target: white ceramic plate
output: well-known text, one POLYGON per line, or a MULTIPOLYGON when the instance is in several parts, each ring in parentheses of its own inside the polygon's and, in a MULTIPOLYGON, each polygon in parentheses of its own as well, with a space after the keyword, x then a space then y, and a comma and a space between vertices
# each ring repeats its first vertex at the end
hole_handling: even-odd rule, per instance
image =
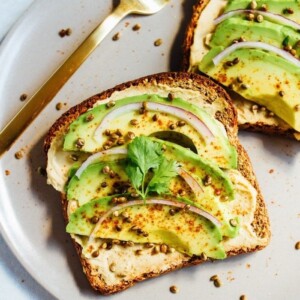
MULTIPOLYGON (((46 185, 45 178, 37 173, 38 167, 46 165, 42 147, 44 137, 48 129, 61 113, 89 96, 122 82, 148 74, 162 71, 178 69, 180 60, 180 48, 186 23, 191 13, 193 1, 173 1, 163 11, 153 16, 143 17, 129 17, 121 23, 90 57, 59 93, 48 107, 43 111, 12 148, 0 161, 0 174, 1 198, 0 207, 1 231, 10 247, 31 275, 52 294, 59 299, 95 299, 100 297, 91 290, 83 274, 69 238, 64 232, 64 225, 60 209, 59 196, 51 187, 46 185), (14 159, 14 152, 24 149, 24 157, 20 160, 14 159), (121 33, 121 39, 114 43, 111 38, 116 31, 121 33), (57 111, 54 106, 59 102, 66 103, 62 111, 57 111), (154 47, 153 42, 159 38, 163 40, 161 47, 154 47), (141 29, 136 33, 131 27, 137 23, 141 24, 141 29), (10 170, 10 176, 5 175, 5 170, 10 170)), ((292 141, 252 134, 241 133, 241 139, 252 159, 270 214, 273 236, 270 246, 262 252, 186 269, 138 284, 134 287, 109 299, 239 299, 240 295, 245 294, 251 299, 299 299, 300 291, 299 279, 300 252, 295 250, 294 245, 300 238, 300 162, 299 158, 300 144, 292 141), (224 284, 221 288, 215 288, 208 278, 217 273, 224 284), (176 284, 181 291, 176 295, 169 293, 169 286, 176 284)), ((23 104, 18 98, 23 93, 32 94, 52 72, 99 22, 111 11, 113 1, 103 0, 41 0, 36 2, 8 36, 1 47, 0 58, 0 128, 4 125, 23 104), (58 30, 68 27, 72 28, 72 36, 63 38, 58 37, 58 30)))

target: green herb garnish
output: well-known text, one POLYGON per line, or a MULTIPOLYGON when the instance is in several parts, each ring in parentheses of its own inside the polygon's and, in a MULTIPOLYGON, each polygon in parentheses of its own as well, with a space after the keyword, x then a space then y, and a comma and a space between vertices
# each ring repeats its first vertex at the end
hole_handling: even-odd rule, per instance
POLYGON ((178 165, 175 160, 169 160, 165 158, 160 144, 153 141, 146 137, 142 136, 134 139, 128 146, 128 162, 125 170, 133 186, 141 197, 145 199, 149 192, 160 194, 167 193, 169 190, 169 184, 171 179, 177 176, 177 169, 178 165))

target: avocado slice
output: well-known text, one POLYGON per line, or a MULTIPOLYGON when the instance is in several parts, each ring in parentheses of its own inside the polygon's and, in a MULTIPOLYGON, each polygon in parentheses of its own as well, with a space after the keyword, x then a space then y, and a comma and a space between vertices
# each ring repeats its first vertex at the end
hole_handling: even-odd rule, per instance
MULTIPOLYGON (((102 225, 95 237, 114 239, 125 241, 132 241, 136 243, 149 243, 166 244, 185 254, 199 256, 203 253, 209 257, 216 259, 224 259, 226 254, 221 243, 222 237, 220 230, 213 224, 203 217, 193 213, 182 210, 172 215, 170 213, 170 207, 163 205, 152 204, 148 205, 138 205, 121 209, 118 216, 111 215, 103 221, 102 225), (129 217, 124 218, 125 212, 129 217), (127 221, 130 217, 130 222, 127 221)), ((66 232, 83 236, 90 236, 94 228, 93 217, 102 215, 112 207, 111 202, 111 197, 107 197, 89 202, 77 209, 70 217, 66 232)))
MULTIPOLYGON (((233 199, 234 195, 234 190, 231 182, 227 175, 216 165, 208 161, 203 160, 196 154, 191 151, 180 146, 169 142, 165 142, 154 138, 146 138, 159 144, 164 149, 164 156, 169 160, 179 160, 181 167, 191 174, 198 183, 202 187, 203 191, 200 195, 196 195, 181 177, 177 176, 171 180, 169 187, 169 193, 174 196, 179 195, 184 191, 184 201, 189 198, 190 204, 209 212, 218 218, 222 223, 222 231, 224 235, 232 237, 237 235, 239 229, 238 225, 234 227, 229 224, 232 216, 228 214, 226 209, 222 204, 223 201, 233 199), (209 185, 204 185, 203 182, 208 176, 211 181, 209 185)), ((126 159, 119 159, 119 160, 94 162, 85 169, 79 179, 75 174, 71 179, 67 188, 67 199, 78 201, 79 207, 91 200, 114 194, 129 194, 135 191, 131 186, 130 181, 125 171, 126 159), (103 169, 108 166, 115 175, 113 178, 108 174, 103 173, 103 169)))
MULTIPOLYGON (((279 48, 283 48, 285 41, 289 45, 294 46, 300 39, 300 34, 294 29, 289 27, 274 23, 271 21, 265 20, 261 23, 253 21, 246 20, 246 14, 240 14, 242 15, 235 16, 225 20, 219 24, 213 34, 209 44, 210 49, 219 46, 228 47, 232 45, 233 41, 238 40, 242 37, 247 41, 258 41, 270 44, 279 48)), ((300 51, 300 47, 296 48, 298 56, 300 51)))
MULTIPOLYGON (((298 0, 256 0, 257 4, 257 9, 261 9, 262 5, 266 5, 269 12, 270 12, 283 15, 288 18, 297 22, 299 22, 300 18, 300 11, 299 9, 300 5, 300 1, 298 0), (293 10, 293 14, 285 13, 285 12, 287 8, 289 8, 293 10)), ((229 0, 224 12, 240 9, 249 9, 250 7, 251 0, 229 0)))
POLYGON ((67 200, 77 200, 80 207, 92 199, 99 198, 110 194, 114 194, 125 193, 130 186, 129 180, 124 170, 125 168, 125 160, 120 160, 118 161, 109 161, 103 162, 93 163, 86 168, 83 172, 79 178, 74 174, 69 183, 67 187, 67 200), (109 167, 109 170, 113 172, 109 174, 103 172, 105 167, 109 167))
MULTIPOLYGON (((79 150, 85 152, 96 152, 102 149, 112 139, 112 135, 106 136, 105 131, 95 139, 95 131, 105 116, 111 111, 133 103, 140 103, 142 108, 143 103, 152 102, 177 107, 185 111, 190 112, 196 116, 205 123, 214 136, 210 142, 206 142, 196 129, 191 125, 184 122, 180 125, 176 126, 175 130, 189 136, 195 145, 200 156, 214 161, 219 167, 228 169, 237 167, 237 158, 235 148, 230 144, 222 126, 212 117, 201 108, 184 100, 177 98, 171 100, 155 95, 140 95, 121 99, 115 102, 113 108, 111 105, 101 104, 82 115, 71 124, 68 132, 65 137, 64 144, 64 150, 68 151, 75 150, 79 150)), ((126 143, 130 140, 129 135, 133 133, 135 136, 144 135, 150 135, 155 132, 169 130, 172 124, 179 124, 180 120, 176 116, 169 114, 157 112, 149 110, 141 114, 137 111, 130 111, 119 116, 112 121, 106 129, 113 133, 116 139, 112 146, 118 143, 126 143), (136 121, 135 125, 132 124, 132 120, 136 121), (118 134, 123 136, 118 139, 118 134)))
POLYGON ((204 73, 215 79, 224 85, 230 87, 245 98, 266 107, 288 123, 292 127, 300 132, 300 112, 296 109, 300 103, 300 94, 299 90, 300 74, 300 68, 283 58, 273 53, 257 49, 238 49, 226 57, 221 63, 215 66, 211 60, 225 48, 221 47, 215 47, 207 53, 199 65, 199 70, 204 73), (227 61, 232 61, 236 58, 239 58, 239 63, 229 67, 226 64, 227 61))

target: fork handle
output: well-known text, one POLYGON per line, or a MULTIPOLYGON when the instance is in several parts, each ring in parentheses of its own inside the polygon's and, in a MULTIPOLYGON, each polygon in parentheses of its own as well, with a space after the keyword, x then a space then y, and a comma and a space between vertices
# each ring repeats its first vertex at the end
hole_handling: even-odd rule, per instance
POLYGON ((19 111, 1 131, 0 134, 0 156, 6 152, 18 137, 43 109, 55 96, 68 80, 95 49, 118 22, 132 11, 127 5, 122 3, 99 25, 94 30, 82 43, 50 77, 31 98, 27 100, 25 104, 19 111))

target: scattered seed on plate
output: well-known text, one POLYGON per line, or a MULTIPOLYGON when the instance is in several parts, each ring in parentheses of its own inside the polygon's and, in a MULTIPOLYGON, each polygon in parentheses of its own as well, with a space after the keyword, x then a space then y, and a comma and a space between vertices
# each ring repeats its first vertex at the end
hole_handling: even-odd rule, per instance
POLYGON ((218 276, 219 275, 214 275, 210 277, 210 281, 213 281, 215 287, 221 287, 222 283, 218 276))
POLYGON ((300 250, 300 241, 298 241, 295 245, 295 249, 298 250, 300 250))
POLYGON ((240 300, 247 300, 247 296, 245 295, 241 295, 240 298, 240 300))
POLYGON ((63 37, 68 36, 70 36, 72 32, 71 28, 66 28, 68 29, 61 29, 58 34, 59 34, 59 36, 63 38, 63 37))
POLYGON ((177 286, 173 285, 172 285, 169 289, 171 293, 175 294, 179 292, 179 290, 177 286))
POLYGON ((19 99, 21 100, 19 101, 25 101, 27 98, 28 97, 27 94, 23 93, 24 94, 21 94, 19 99))
POLYGON ((59 102, 56 104, 56 110, 58 110, 58 111, 62 109, 63 105, 63 103, 59 102))
POLYGON ((140 24, 135 24, 132 28, 133 31, 137 31, 140 30, 141 26, 140 24))
POLYGON ((112 40, 115 41, 119 40, 120 38, 120 34, 118 31, 117 33, 113 35, 112 40))
POLYGON ((10 170, 5 170, 5 175, 8 176, 11 174, 10 170))
POLYGON ((17 159, 21 159, 23 157, 23 153, 20 149, 20 151, 17 151, 15 154, 15 158, 17 159))
POLYGON ((158 38, 160 39, 155 40, 154 42, 154 46, 158 47, 159 46, 161 45, 163 41, 161 40, 163 39, 158 38))

